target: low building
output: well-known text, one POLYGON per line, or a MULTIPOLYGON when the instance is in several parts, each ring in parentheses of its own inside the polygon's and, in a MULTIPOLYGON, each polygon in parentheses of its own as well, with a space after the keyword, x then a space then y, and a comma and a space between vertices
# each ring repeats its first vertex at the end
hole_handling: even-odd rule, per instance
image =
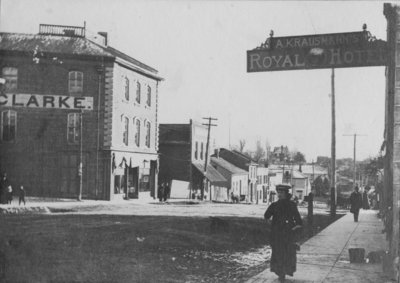
POLYGON ((267 202, 267 198, 269 191, 268 173, 269 171, 267 167, 263 167, 259 166, 257 168, 257 203, 262 202, 267 202))
POLYGON ((244 194, 247 201, 256 203, 257 199, 257 192, 256 188, 257 182, 257 170, 258 164, 249 157, 237 151, 233 150, 233 151, 223 148, 219 149, 219 156, 237 167, 248 172, 248 192, 243 191, 242 193, 244 194))
POLYGON ((211 158, 211 165, 220 173, 224 176, 227 181, 227 201, 231 200, 233 196, 239 196, 239 201, 244 200, 246 196, 248 183, 248 172, 239 168, 220 157, 219 158, 218 153, 211 158))
POLYGON ((301 170, 301 173, 307 177, 308 177, 309 180, 312 185, 314 181, 314 180, 319 177, 326 178, 324 177, 328 177, 328 169, 323 167, 316 164, 306 164, 302 165, 299 171, 301 170))

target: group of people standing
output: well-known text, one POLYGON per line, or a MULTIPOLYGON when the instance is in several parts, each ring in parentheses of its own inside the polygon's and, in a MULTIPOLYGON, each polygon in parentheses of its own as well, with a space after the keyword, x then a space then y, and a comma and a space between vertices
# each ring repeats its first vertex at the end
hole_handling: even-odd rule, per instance
MULTIPOLYGON (((11 204, 13 199, 13 193, 14 195, 13 189, 10 182, 9 181, 6 173, 4 173, 1 178, 0 183, 0 204, 11 204)), ((22 201, 25 205, 26 204, 25 199, 26 193, 24 187, 21 185, 18 192, 19 200, 19 204, 20 206, 22 201)))
POLYGON ((162 182, 158 187, 158 191, 157 195, 160 202, 167 201, 167 200, 170 196, 170 187, 168 182, 162 182))

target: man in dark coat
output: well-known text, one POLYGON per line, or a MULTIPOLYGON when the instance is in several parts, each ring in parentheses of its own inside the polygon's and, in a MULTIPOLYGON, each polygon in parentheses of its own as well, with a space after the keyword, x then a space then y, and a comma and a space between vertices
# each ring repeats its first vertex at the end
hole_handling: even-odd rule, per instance
POLYGON ((353 213, 354 218, 354 222, 358 222, 359 211, 362 206, 362 197, 360 193, 359 194, 359 189, 357 185, 356 185, 354 189, 354 190, 350 196, 350 206, 351 204, 350 212, 353 213))
POLYGON ((365 188, 362 196, 362 201, 363 203, 362 208, 365 210, 369 209, 369 200, 368 195, 366 190, 365 188))
POLYGON ((291 195, 289 193, 290 185, 277 185, 276 188, 278 196, 278 200, 270 205, 264 214, 264 218, 268 221, 272 216, 272 221, 270 235, 270 243, 272 250, 272 254, 270 264, 270 270, 278 275, 280 282, 284 282, 286 275, 293 276, 293 274, 296 270, 296 250, 298 246, 295 242, 295 231, 300 228, 302 224, 302 220, 298 211, 297 206, 294 202, 290 200, 291 195))
POLYGON ((10 184, 7 178, 7 174, 5 173, 4 173, 0 182, 0 204, 7 204, 8 202, 8 197, 7 199, 8 193, 8 188, 10 185, 10 184))

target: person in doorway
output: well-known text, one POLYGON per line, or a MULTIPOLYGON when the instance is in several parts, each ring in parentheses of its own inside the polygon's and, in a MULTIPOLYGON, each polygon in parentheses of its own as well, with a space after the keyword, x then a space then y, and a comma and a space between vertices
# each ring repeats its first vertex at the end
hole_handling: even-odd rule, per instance
POLYGON ((362 207, 365 211, 366 210, 370 208, 369 205, 369 201, 368 194, 365 188, 362 196, 362 204, 363 202, 362 207))
POLYGON ((161 203, 163 201, 164 193, 165 184, 163 182, 159 185, 158 190, 158 198, 161 203))
POLYGON ((23 186, 20 186, 19 195, 19 204, 20 206, 22 201, 23 202, 25 207, 26 203, 25 200, 26 192, 23 186))
POLYGON ((166 199, 168 199, 170 195, 170 191, 169 182, 166 182, 165 185, 163 194, 164 202, 168 200, 166 199))
POLYGON ((354 189, 354 190, 350 196, 350 212, 353 213, 354 218, 354 222, 358 222, 359 211, 362 206, 362 197, 359 191, 359 189, 357 183, 354 189))
POLYGON ((280 282, 285 282, 285 275, 293 276, 293 274, 296 270, 296 250, 299 249, 299 245, 295 242, 296 238, 296 231, 302 227, 302 221, 296 204, 290 200, 291 194, 289 193, 290 185, 277 185, 276 189, 278 197, 277 201, 272 203, 267 209, 264 215, 265 220, 269 223, 272 216, 270 236, 270 244, 272 249, 272 253, 270 265, 270 270, 279 276, 280 282))
POLYGON ((11 185, 9 185, 7 189, 7 203, 11 205, 12 204, 13 196, 13 190, 11 185))
POLYGON ((4 173, 0 182, 0 204, 7 204, 8 202, 7 196, 8 192, 8 188, 10 185, 10 184, 7 178, 7 174, 5 173, 4 173))

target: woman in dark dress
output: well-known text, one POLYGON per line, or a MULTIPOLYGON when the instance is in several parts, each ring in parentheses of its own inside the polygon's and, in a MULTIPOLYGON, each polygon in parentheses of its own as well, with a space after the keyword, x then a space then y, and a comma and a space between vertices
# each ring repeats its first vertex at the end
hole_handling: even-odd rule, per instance
POLYGON ((290 185, 277 185, 276 189, 278 196, 278 200, 270 205, 266 211, 264 217, 268 221, 272 216, 272 220, 270 236, 270 244, 272 249, 272 253, 270 265, 270 270, 278 275, 281 282, 285 281, 285 275, 293 276, 293 274, 296 270, 296 251, 297 245, 295 241, 296 230, 301 228, 302 222, 297 206, 294 202, 290 200, 291 194, 289 194, 290 185))

